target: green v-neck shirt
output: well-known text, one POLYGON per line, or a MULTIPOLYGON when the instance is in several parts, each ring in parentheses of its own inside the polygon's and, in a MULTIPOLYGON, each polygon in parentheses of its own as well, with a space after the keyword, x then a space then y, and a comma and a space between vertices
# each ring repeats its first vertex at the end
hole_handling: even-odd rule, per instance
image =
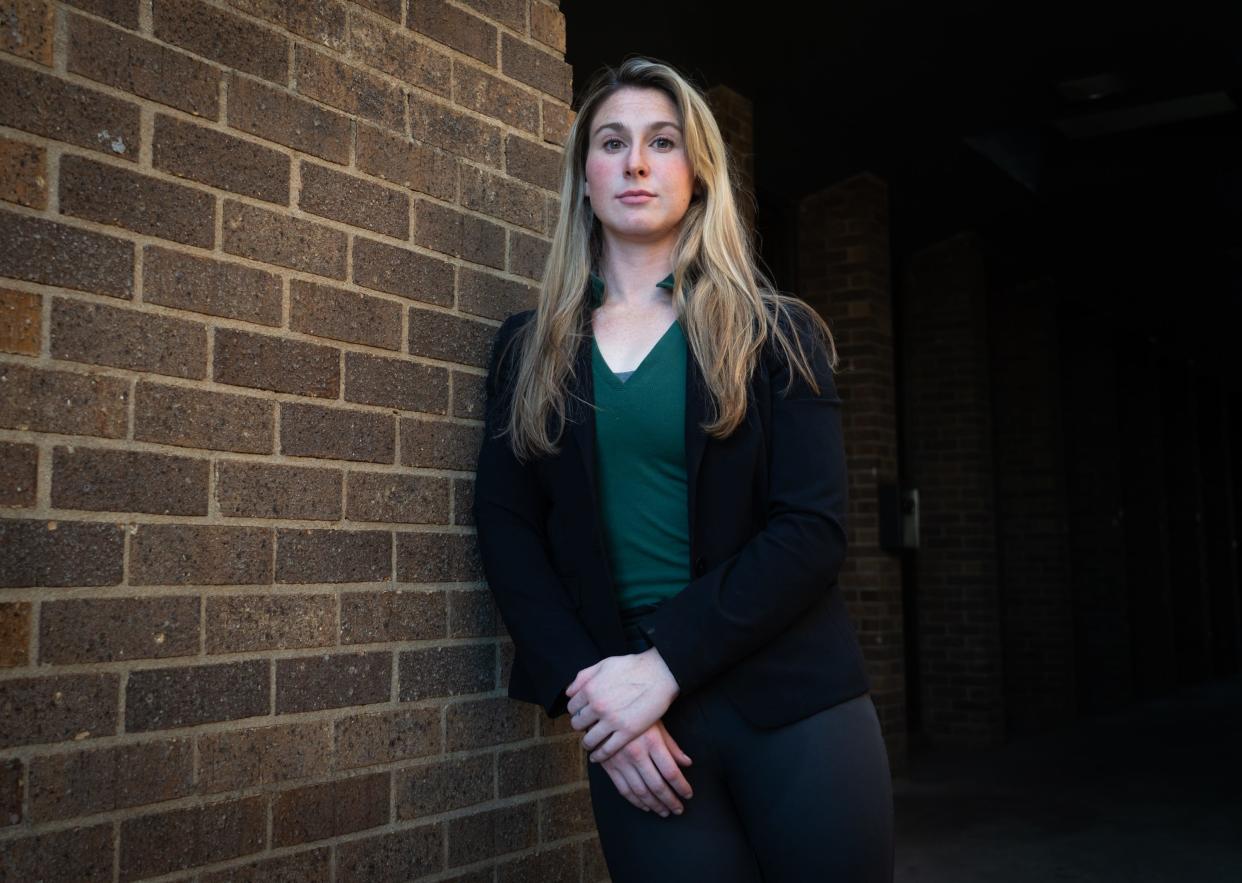
POLYGON ((690 580, 690 559, 685 444, 685 384, 687 344, 680 322, 675 319, 633 372, 619 376, 610 369, 592 338, 592 365, 595 405, 595 453, 599 513, 619 607, 623 611, 641 604, 653 604, 680 592, 690 580))

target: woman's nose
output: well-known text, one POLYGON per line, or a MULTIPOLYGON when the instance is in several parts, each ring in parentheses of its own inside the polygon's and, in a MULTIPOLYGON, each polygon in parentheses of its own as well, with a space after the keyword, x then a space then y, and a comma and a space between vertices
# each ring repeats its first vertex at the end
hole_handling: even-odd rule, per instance
POLYGON ((630 175, 641 176, 645 175, 647 171, 647 165, 645 159, 641 153, 635 152, 630 154, 626 168, 626 173, 630 175))

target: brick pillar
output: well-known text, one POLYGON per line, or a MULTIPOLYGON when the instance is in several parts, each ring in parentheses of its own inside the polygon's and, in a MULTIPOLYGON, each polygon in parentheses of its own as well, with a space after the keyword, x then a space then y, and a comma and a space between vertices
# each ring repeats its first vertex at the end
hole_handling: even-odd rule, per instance
POLYGON ((997 536, 984 268, 980 240, 965 232, 913 255, 903 297, 902 326, 905 433, 910 483, 919 490, 921 511, 916 580, 922 731, 932 742, 972 745, 1000 745, 1005 734, 997 563, 997 536))
POLYGON ((1073 603, 1070 591, 1063 433, 1058 383, 1057 288, 1055 281, 1045 278, 1012 287, 990 301, 989 330, 997 490, 997 521, 1001 555, 1000 578, 1003 613, 1005 701, 1010 731, 1017 733, 1056 725, 1075 716, 1073 603))
POLYGON ((872 174, 859 174, 802 200, 799 206, 798 293, 824 316, 832 329, 841 361, 836 382, 843 401, 844 436, 849 474, 848 526, 850 549, 840 578, 873 679, 873 695, 883 725, 894 772, 904 771, 906 758, 906 729, 901 580, 900 560, 879 548, 878 485, 897 480, 897 455, 887 184, 872 174))
POLYGON ((746 97, 725 85, 716 85, 706 91, 707 98, 728 147, 734 167, 738 184, 739 207, 748 228, 753 233, 755 226, 754 173, 754 122, 753 103, 746 97))
POLYGON ((197 879, 206 864, 233 879, 446 879, 469 864, 472 876, 578 880, 604 877, 576 732, 504 694, 511 653, 477 562, 471 502, 486 355, 500 320, 533 302, 556 210, 557 168, 571 113, 564 17, 551 2, 117 0, 67 3, 24 0, 0 11, 0 613, 0 877, 19 880, 197 879))

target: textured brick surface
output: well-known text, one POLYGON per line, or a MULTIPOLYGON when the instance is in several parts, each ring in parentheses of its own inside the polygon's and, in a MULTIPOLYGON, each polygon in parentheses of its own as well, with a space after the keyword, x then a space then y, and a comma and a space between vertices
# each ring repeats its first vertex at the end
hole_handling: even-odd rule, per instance
POLYGON ((392 130, 404 130, 404 94, 401 89, 361 68, 350 65, 323 53, 298 45, 295 49, 297 72, 297 88, 299 92, 352 115, 367 119, 392 130))
POLYGON ((528 792, 558 787, 583 779, 585 775, 586 754, 579 743, 577 735, 573 737, 500 752, 497 759, 499 797, 509 797, 528 792))
POLYGON ((535 735, 535 715, 541 712, 533 705, 504 698, 493 698, 458 702, 448 706, 446 719, 447 751, 461 751, 531 738, 535 735))
POLYGON ((264 828, 265 800, 261 797, 252 797, 241 800, 220 802, 124 820, 120 826, 120 879, 124 881, 140 879, 260 851, 264 845, 264 828))
POLYGON ((381 592, 349 592, 341 594, 341 641, 346 644, 422 640, 440 638, 446 636, 446 600, 444 592, 396 590, 381 592))
POLYGON ((111 822, 87 827, 79 827, 5 841, 4 869, 10 880, 43 880, 72 881, 76 883, 107 883, 113 879, 113 835, 111 822))
POLYGON ((332 724, 327 721, 310 722, 248 728, 231 732, 205 733, 197 738, 199 762, 199 788, 208 794, 319 776, 331 771, 332 763, 332 724))
POLYGON ((165 385, 144 380, 137 383, 134 410, 135 438, 139 440, 196 448, 254 453, 271 452, 274 444, 274 403, 238 395, 194 390, 184 387, 165 385))
POLYGON ((333 348, 267 334, 258 334, 232 329, 220 328, 215 331, 215 345, 213 378, 217 382, 308 396, 335 398, 339 390, 339 352, 333 348))
POLYGON ((334 520, 340 517, 342 477, 338 470, 231 461, 217 462, 215 485, 219 510, 222 515, 244 517, 334 520))
POLYGON ((409 101, 410 129, 414 138, 471 160, 497 168, 502 164, 502 135, 499 127, 435 101, 422 98, 412 92, 409 101))
POLYGON ((372 773, 281 792, 272 801, 273 830, 272 839, 273 847, 284 847, 349 833, 385 824, 389 819, 390 773, 372 773))
POLYGON ((235 263, 181 253, 160 246, 148 245, 143 250, 143 301, 170 307, 266 325, 280 325, 282 306, 281 282, 276 274, 235 263))
POLYGON ((143 451, 127 451, 58 446, 52 450, 51 502, 55 508, 145 512, 168 515, 205 515, 207 511, 208 463, 206 459, 157 454, 143 451))
POLYGON ((409 26, 441 43, 495 67, 497 60, 497 28, 485 20, 466 11, 452 6, 443 0, 422 0, 411 8, 409 26))
POLYGON ((428 303, 446 306, 452 303, 453 269, 451 264, 413 251, 372 240, 356 238, 354 242, 354 258, 353 281, 366 287, 428 303))
POLYGON ((393 463, 395 454, 395 426, 393 418, 387 415, 291 403, 282 403, 280 449, 285 455, 327 458, 378 463, 393 463))
POLYGON ((234 73, 228 81, 229 97, 227 117, 230 126, 261 138, 341 164, 348 163, 351 126, 349 118, 286 92, 234 73))
POLYGON ((25 783, 22 760, 15 758, 0 761, 0 828, 16 825, 22 822, 25 797, 25 783))
POLYGON ((0 442, 0 505, 12 507, 29 507, 34 506, 37 477, 38 450, 34 445, 10 442, 0 442))
POLYGON ((221 653, 324 646, 336 643, 337 621, 334 599, 329 595, 283 595, 241 595, 207 599, 206 616, 207 653, 221 653))
POLYGON ((265 528, 170 524, 142 524, 132 529, 130 541, 130 582, 136 585, 165 584, 169 585, 200 584, 250 584, 265 583, 271 581, 272 534, 265 528))
POLYGON ((447 410, 448 392, 446 369, 401 359, 387 358, 352 352, 345 355, 346 368, 344 397, 347 401, 426 413, 444 414, 447 410))
POLYGON ((32 759, 29 773, 31 817, 35 822, 45 822, 159 802, 189 795, 194 792, 192 742, 187 738, 174 738, 113 747, 48 755, 32 759))
POLYGON ((473 534, 402 532, 397 535, 397 580, 405 582, 467 582, 483 578, 476 542, 473 534))
POLYGON ((404 820, 414 819, 450 811, 490 800, 495 794, 495 763, 492 757, 487 755, 476 756, 431 762, 401 770, 395 780, 398 818, 404 820))
POLYGON ((290 327, 294 330, 321 337, 395 350, 401 348, 402 308, 398 302, 336 287, 295 279, 290 282, 290 327))
POLYGON ((156 114, 152 162, 154 167, 178 176, 259 199, 284 205, 289 202, 290 159, 283 153, 220 131, 180 120, 164 114, 156 114))
POLYGON ((496 649, 493 643, 486 644, 436 647, 402 652, 398 659, 399 695, 401 701, 416 701, 428 698, 486 692, 496 688, 496 649))
POLYGON ((153 4, 154 35, 159 39, 178 46, 228 67, 251 73, 284 84, 288 79, 288 39, 271 29, 255 27, 240 17, 195 0, 156 0, 153 4))
POLYGON ((444 869, 444 837, 442 824, 435 823, 366 838, 352 839, 337 846, 337 879, 373 883, 399 883, 429 875, 444 869))
POLYGON ((418 523, 447 523, 449 503, 449 481, 439 477, 381 472, 356 472, 350 472, 346 494, 346 516, 355 521, 418 523))
POLYGON ((31 520, 1 520, 0 525, 0 546, 10 551, 0 558, 0 586, 96 586, 117 585, 121 580, 124 537, 120 525, 79 521, 31 520))
POLYGON ((442 749, 439 709, 427 707, 376 713, 367 713, 339 718, 335 723, 336 766, 340 769, 350 769, 440 753, 442 749))
POLYGON ((480 426, 412 418, 401 418, 401 461, 403 465, 450 469, 474 470, 482 437, 480 426))
POLYGON ((54 12, 51 4, 34 0, 11 0, 4 5, 4 27, 0 31, 0 51, 11 53, 49 67, 52 63, 53 46, 54 12))
MULTIPOLYGON (((375 21, 365 16, 355 15, 350 18, 350 41, 353 54, 359 57, 368 65, 427 91, 448 97, 451 91, 451 74, 452 62, 448 53, 425 41, 420 41, 396 27, 375 21)), ((392 6, 400 6, 400 0, 393 0, 392 6)), ((400 19, 400 12, 396 11, 395 18, 400 19)))
POLYGON ((192 726, 197 724, 250 717, 269 713, 269 660, 253 660, 241 662, 190 666, 162 669, 147 669, 131 672, 127 679, 125 720, 126 730, 132 732, 192 726))
POLYGON ((0 682, 0 707, 6 711, 0 718, 0 747, 88 739, 114 735, 116 731, 119 678, 117 674, 106 673, 6 679, 0 682))
POLYGON ((0 668, 8 668, 28 665, 30 658, 30 638, 31 604, 26 602, 14 602, 12 603, 0 603, 0 668))
POLYGON ((207 353, 206 328, 199 323, 101 303, 85 302, 57 297, 52 299, 50 349, 55 358, 199 380, 205 376, 207 353))
POLYGON ((523 88, 481 69, 464 64, 454 66, 453 91, 454 101, 461 106, 502 121, 511 126, 535 134, 539 132, 540 99, 538 93, 523 88))
POLYGON ((46 148, 5 137, 0 137, 0 199, 28 207, 42 209, 47 206, 47 153, 46 148))
POLYGON ((505 261, 505 228, 477 216, 467 214, 428 200, 420 199, 415 203, 414 242, 422 247, 496 268, 503 268, 505 261))
POLYGON ((207 873, 200 877, 201 883, 329 883, 331 871, 329 848, 322 847, 238 866, 234 866, 222 871, 207 873))
POLYGON ((134 246, 128 241, 46 220, 0 211, 0 274, 8 277, 129 299, 133 292, 134 246))
POLYGON ((302 530, 279 529, 277 533, 276 581, 295 583, 332 582, 363 582, 389 579, 391 575, 391 534, 385 531, 302 530))
POLYGON ((448 823, 449 867, 455 867, 528 848, 535 844, 538 834, 537 804, 532 802, 489 810, 451 819, 448 823))
POLYGON ((356 155, 358 168, 367 173, 403 187, 431 195, 444 200, 452 200, 456 198, 457 161, 453 156, 416 141, 411 141, 360 121, 357 125, 357 138, 356 155))
POLYGON ((224 224, 223 247, 226 252, 266 263, 337 279, 345 279, 346 238, 344 233, 319 224, 227 199, 224 204, 224 224))
POLYGON ((109 662, 130 659, 158 658, 194 655, 199 652, 199 600, 194 597, 79 599, 46 601, 41 605, 39 651, 41 664, 63 664, 87 662, 109 662))
POLYGON ((383 652, 347 653, 276 660, 276 712, 280 714, 368 704, 387 701, 390 695, 391 654, 383 652))

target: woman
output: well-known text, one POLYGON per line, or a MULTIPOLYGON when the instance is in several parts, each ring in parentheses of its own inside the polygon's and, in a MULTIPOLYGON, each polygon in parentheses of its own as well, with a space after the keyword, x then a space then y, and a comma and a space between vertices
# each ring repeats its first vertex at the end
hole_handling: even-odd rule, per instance
POLYGON ((891 881, 892 803, 887 757, 863 662, 836 580, 845 549, 846 478, 831 334, 822 319, 796 299, 776 293, 758 269, 738 213, 723 138, 702 95, 674 69, 646 59, 634 58, 601 74, 585 95, 567 139, 557 222, 537 307, 508 318, 497 333, 486 383, 488 403, 475 492, 475 514, 484 571, 515 647, 508 695, 540 704, 551 718, 567 712, 587 751, 591 803, 613 881, 891 881))

